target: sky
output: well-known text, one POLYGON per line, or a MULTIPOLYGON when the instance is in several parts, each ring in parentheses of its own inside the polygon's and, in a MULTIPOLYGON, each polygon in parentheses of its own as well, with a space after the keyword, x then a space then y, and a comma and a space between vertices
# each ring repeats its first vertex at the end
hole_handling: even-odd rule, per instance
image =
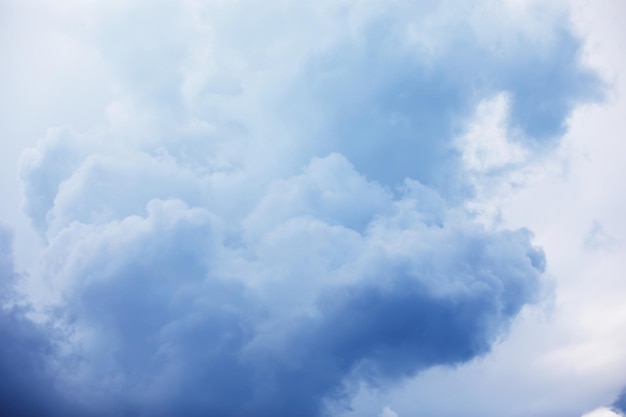
POLYGON ((228 0, 112 0, 0 1, 0 414, 18 417, 47 416, 498 417, 614 417, 626 414, 626 229, 626 167, 622 161, 626 123, 626 59, 624 55, 626 4, 621 0, 501 0, 322 0, 315 2, 228 0))

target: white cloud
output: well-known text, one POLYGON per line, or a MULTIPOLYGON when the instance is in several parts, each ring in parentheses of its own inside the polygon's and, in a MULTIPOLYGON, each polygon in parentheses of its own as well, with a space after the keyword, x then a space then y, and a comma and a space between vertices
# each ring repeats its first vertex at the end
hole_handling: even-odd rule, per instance
POLYGON ((607 408, 600 408, 589 413, 585 413, 582 417, 618 417, 622 416, 618 413, 611 410, 607 408))
POLYGON ((509 99, 505 93, 501 93, 480 103, 477 107, 475 116, 462 137, 458 138, 457 145, 462 153, 463 161, 468 170, 480 173, 486 173, 512 165, 519 164, 525 161, 527 152, 519 142, 515 142, 509 127, 509 99))

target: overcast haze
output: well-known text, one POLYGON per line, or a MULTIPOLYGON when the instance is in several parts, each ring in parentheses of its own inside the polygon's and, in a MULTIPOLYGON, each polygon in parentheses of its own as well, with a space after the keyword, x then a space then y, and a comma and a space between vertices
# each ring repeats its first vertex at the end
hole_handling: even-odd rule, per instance
POLYGON ((626 5, 623 1, 443 0, 200 1, 0 1, 0 415, 46 416, 501 417, 613 417, 626 414, 626 195, 624 153, 626 102, 626 5))

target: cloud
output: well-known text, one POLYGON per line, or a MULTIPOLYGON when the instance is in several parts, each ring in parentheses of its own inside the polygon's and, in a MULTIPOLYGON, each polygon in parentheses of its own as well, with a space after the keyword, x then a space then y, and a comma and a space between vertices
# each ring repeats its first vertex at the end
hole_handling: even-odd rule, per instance
POLYGON ((86 396, 124 398, 131 410, 180 410, 184 404, 229 415, 239 412, 314 415, 321 413, 321 400, 334 396, 358 365, 367 380, 396 379, 436 364, 457 364, 483 354, 524 304, 532 300, 543 265, 543 254, 531 247, 527 232, 492 234, 455 215, 446 228, 445 212, 440 214, 439 225, 424 221, 421 197, 419 185, 407 186, 406 197, 395 201, 379 186, 359 176, 342 156, 314 159, 303 173, 275 186, 244 221, 244 247, 225 245, 221 221, 206 209, 190 208, 177 200, 148 202, 144 216, 128 216, 119 221, 90 224, 74 222, 53 236, 44 254, 40 275, 50 278, 64 300, 63 311, 71 321, 83 357, 73 391, 95 390, 86 396), (359 225, 363 234, 344 225, 346 210, 368 207, 367 201, 378 201, 359 225), (111 375, 118 375, 113 385, 97 383, 111 375), (264 380, 263 387, 246 385, 248 380, 264 380), (204 399, 198 389, 217 393, 204 399), (279 207, 290 208, 289 213, 276 212, 279 207))
POLYGON ((458 127, 479 102, 503 92, 509 97, 510 121, 534 147, 553 143, 564 132, 566 119, 576 102, 598 98, 602 88, 595 74, 580 64, 580 43, 569 29, 564 11, 536 3, 521 10, 506 4, 397 1, 392 8, 380 3, 322 1, 313 5, 258 5, 245 1, 230 5, 190 2, 178 7, 168 3, 147 11, 136 3, 107 7, 102 20, 93 28, 96 48, 110 64, 121 91, 117 103, 126 103, 120 111, 112 111, 117 127, 123 118, 126 134, 141 136, 168 148, 180 147, 180 127, 198 120, 213 126, 221 135, 239 136, 245 145, 231 155, 230 163, 292 174, 314 156, 324 156, 332 152, 342 153, 367 177, 392 187, 408 176, 451 193, 460 191, 459 157, 450 149, 458 127), (139 27, 131 16, 141 16, 139 27), (278 155, 290 155, 288 161, 278 155))
POLYGON ((593 411, 589 413, 584 414, 582 417, 618 417, 622 414, 619 414, 612 410, 607 408, 600 408, 598 409, 593 411))
MULTIPOLYGON (((83 408, 92 404, 109 415, 120 413, 163 415, 176 412, 225 415, 258 414, 318 416, 324 411, 325 401, 346 401, 356 381, 363 380, 375 385, 392 383, 434 365, 456 365, 487 353, 525 304, 534 300, 545 260, 542 252, 531 245, 528 231, 488 232, 457 211, 443 209, 436 224, 419 208, 432 206, 418 184, 408 184, 402 198, 394 199, 379 185, 362 178, 344 158, 336 154, 313 160, 301 174, 273 185, 246 219, 239 237, 233 240, 225 221, 205 208, 189 206, 180 200, 150 200, 141 215, 128 215, 119 220, 94 222, 74 221, 51 236, 35 274, 48 280, 57 293, 57 307, 69 336, 57 361, 74 364, 60 367, 58 381, 83 408), (349 220, 362 219, 351 228, 345 210, 363 209, 365 217, 353 216, 349 220), (276 212, 282 206, 291 210, 276 212)), ((80 202, 91 206, 93 198, 77 200, 74 209, 81 212, 80 202)), ((103 179, 108 172, 98 171, 103 179)))
POLYGON ((19 278, 13 268, 11 245, 11 234, 0 226, 0 337, 3 342, 0 346, 0 414, 21 417, 43 415, 57 416, 66 415, 74 415, 71 409, 56 388, 54 375, 55 347, 54 335, 43 325, 36 324, 25 316, 30 310, 23 303, 19 303, 20 299, 14 290, 15 281, 19 278))
POLYGON ((279 109, 293 115, 300 125, 308 126, 311 116, 315 121, 314 130, 316 147, 324 152, 332 149, 341 152, 362 172, 370 178, 389 185, 400 182, 407 176, 450 193, 460 192, 450 184, 446 190, 445 180, 459 186, 459 158, 450 149, 458 127, 478 103, 502 92, 509 96, 510 126, 522 133, 518 139, 534 147, 550 144, 564 132, 567 115, 576 101, 600 96, 600 84, 593 74, 579 64, 579 42, 566 30, 564 21, 545 10, 535 10, 536 16, 544 12, 550 22, 543 28, 547 33, 543 40, 536 39, 526 31, 525 22, 513 20, 506 29, 495 19, 505 19, 511 15, 502 9, 489 13, 480 5, 471 8, 467 3, 455 4, 423 2, 418 5, 400 1, 397 6, 401 13, 387 12, 359 21, 358 32, 315 55, 304 63, 293 84, 287 83, 286 99, 279 109), (529 44, 534 52, 529 54, 529 44))
MULTIPOLYGON (((533 162, 517 167, 507 167, 493 176, 483 175, 480 181, 484 194, 474 197, 482 205, 476 208, 474 198, 464 204, 486 216, 486 223, 500 227, 527 226, 535 232, 535 241, 545 249, 548 262, 546 275, 553 285, 555 296, 545 308, 525 310, 506 341, 497 345, 488 357, 452 371, 436 368, 422 373, 406 388, 390 391, 384 395, 364 389, 357 397, 353 415, 361 415, 382 402, 390 404, 402 415, 422 414, 432 416, 498 415, 525 416, 579 415, 611 403, 624 384, 623 368, 626 361, 624 346, 625 325, 623 301, 626 287, 623 278, 625 224, 621 215, 624 209, 623 186, 616 181, 623 176, 622 143, 624 100, 624 61, 617 40, 624 37, 623 29, 615 18, 623 9, 619 2, 605 1, 592 8, 579 1, 572 8, 580 33, 585 33, 584 60, 611 80, 610 100, 601 104, 581 105, 568 120, 568 133, 561 139, 558 150, 538 156, 535 149, 528 154, 533 162), (444 401, 442 393, 455 392, 455 402, 444 401)), ((508 141, 519 144, 513 131, 506 132, 508 141)), ((520 142, 527 151, 528 142, 520 142)))
POLYGON ((20 166, 21 176, 29 179, 23 183, 23 192, 26 196, 24 210, 38 230, 46 230, 46 215, 53 205, 60 183, 71 175, 85 155, 81 142, 67 129, 52 129, 44 139, 39 141, 39 146, 28 148, 23 152, 20 158, 20 166))
MULTIPOLYGON (((601 83, 578 60, 579 44, 560 12, 536 5, 514 13, 505 6, 466 2, 326 2, 292 5, 189 1, 182 3, 161 2, 149 10, 135 2, 95 4, 80 13, 89 23, 88 42, 114 81, 112 99, 104 111, 103 122, 89 129, 55 128, 21 154, 20 167, 25 211, 45 242, 42 252, 24 276, 47 290, 27 308, 47 319, 38 324, 23 310, 7 313, 6 339, 23 348, 16 362, 12 351, 1 351, 0 363, 23 362, 34 388, 28 398, 42 398, 37 415, 260 415, 316 417, 334 408, 345 409, 360 384, 386 389, 435 366, 456 367, 488 354, 524 308, 538 300, 547 260, 528 229, 483 227, 463 203, 475 191, 472 179, 527 161, 556 142, 575 102, 597 98, 601 83), (465 137, 459 132, 476 113, 480 124, 465 137)), ((20 394, 7 401, 7 407, 26 407, 26 386, 17 384, 20 394)))
POLYGON ((622 414, 626 414, 626 390, 623 390, 615 401, 612 405, 612 409, 617 412, 622 414))
POLYGON ((380 417, 398 417, 398 414, 395 412, 389 407, 385 407, 379 416, 380 417))

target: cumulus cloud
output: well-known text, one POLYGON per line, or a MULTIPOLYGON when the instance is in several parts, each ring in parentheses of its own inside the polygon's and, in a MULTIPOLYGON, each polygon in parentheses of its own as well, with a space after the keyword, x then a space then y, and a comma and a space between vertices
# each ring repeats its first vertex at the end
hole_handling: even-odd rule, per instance
POLYGON ((118 399, 109 413, 217 413, 221 415, 322 415, 325 401, 344 400, 359 379, 375 385, 407 377, 433 365, 455 365, 487 353, 526 302, 533 302, 544 265, 544 253, 531 245, 528 231, 489 232, 462 213, 441 206, 437 223, 429 219, 427 194, 417 184, 407 185, 402 198, 394 199, 378 184, 365 180, 342 156, 332 155, 314 161, 299 175, 276 184, 244 220, 237 238, 221 218, 202 207, 191 207, 179 200, 150 200, 142 214, 97 223, 74 221, 51 237, 35 274, 49 279, 70 332, 63 360, 73 360, 72 372, 63 367, 59 379, 68 390, 102 409, 108 397, 118 399), (362 209, 365 215, 345 218, 347 210, 362 209), (360 220, 351 227, 348 220, 360 220))
MULTIPOLYGON (((536 5, 516 14, 504 6, 467 2, 341 2, 290 5, 191 1, 148 8, 132 2, 93 5, 90 39, 115 81, 116 96, 106 109, 106 123, 86 132, 54 128, 21 155, 20 168, 25 210, 46 244, 27 276, 49 290, 31 307, 47 319, 36 323, 20 310, 7 310, 6 339, 22 353, 0 350, 3 367, 22 361, 40 408, 29 410, 25 385, 5 383, 20 394, 4 396, 7 410, 42 415, 116 415, 323 416, 333 407, 347 407, 359 384, 387 388, 434 366, 458 366, 485 355, 502 339, 524 306, 537 301, 547 260, 528 229, 503 230, 482 226, 462 203, 472 191, 471 175, 485 175, 519 162, 556 141, 574 102, 596 97, 600 83, 578 61, 578 41, 568 30, 562 14, 536 5), (488 128, 471 130, 459 146, 459 129, 476 113, 488 128), (519 131, 513 146, 503 135, 519 131)), ((11 366, 5 375, 17 378, 19 372, 11 366)), ((397 415, 387 407, 381 415, 397 415)))
MULTIPOLYGON (((222 219, 206 208, 189 206, 180 200, 150 200, 140 215, 122 215, 120 220, 76 219, 52 235, 34 274, 49 279, 70 335, 59 360, 73 362, 72 367, 61 367, 58 382, 75 396, 83 407, 86 400, 111 413, 185 413, 321 415, 325 401, 344 399, 358 379, 377 384, 408 376, 433 365, 454 365, 486 353, 526 302, 532 302, 544 264, 543 253, 531 245, 529 232, 488 232, 461 213, 436 204, 419 183, 407 183, 402 198, 395 199, 381 186, 366 179, 343 157, 336 154, 313 160, 302 173, 272 186, 242 223, 242 229, 237 236, 222 219), (439 216, 434 222, 428 208, 439 216)), ((75 199, 75 213, 93 205, 94 198, 75 199)), ((73 175, 81 177, 86 173, 78 168, 73 175)), ((100 170, 101 178, 108 178, 107 170, 100 170)))

